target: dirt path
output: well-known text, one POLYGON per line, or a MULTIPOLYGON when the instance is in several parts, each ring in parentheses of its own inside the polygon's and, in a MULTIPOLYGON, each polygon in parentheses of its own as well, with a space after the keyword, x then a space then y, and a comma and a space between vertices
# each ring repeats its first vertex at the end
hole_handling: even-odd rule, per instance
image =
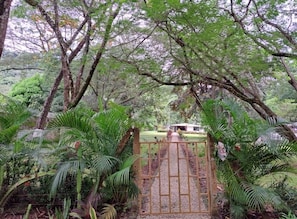
POLYGON ((150 209, 152 213, 162 212, 164 215, 144 216, 138 216, 138 218, 149 219, 174 218, 175 219, 206 219, 211 218, 206 214, 202 215, 197 213, 189 213, 191 212, 206 211, 206 207, 198 190, 200 186, 197 186, 197 180, 193 177, 189 177, 190 171, 189 163, 186 159, 181 147, 175 142, 178 142, 178 136, 173 134, 172 139, 172 143, 170 143, 167 154, 163 159, 151 188, 151 201, 146 203, 145 209, 150 209))

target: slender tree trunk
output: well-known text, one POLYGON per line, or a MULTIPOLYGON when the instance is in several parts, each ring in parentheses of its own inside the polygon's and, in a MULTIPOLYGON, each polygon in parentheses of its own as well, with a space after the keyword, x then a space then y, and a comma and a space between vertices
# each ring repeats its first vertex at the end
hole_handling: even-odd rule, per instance
POLYGON ((114 20, 117 16, 121 8, 121 3, 117 8, 114 13, 111 13, 108 19, 106 26, 104 37, 100 47, 92 64, 89 72, 84 84, 80 90, 77 95, 69 106, 69 108, 73 108, 77 106, 87 89, 91 81, 99 62, 100 62, 101 59, 107 43, 110 37, 110 33, 112 28, 112 24, 114 20))
POLYGON ((10 11, 12 0, 0 0, 0 58, 1 58, 4 47, 4 43, 5 41, 7 28, 10 12, 10 11))
POLYGON ((285 61, 284 58, 281 57, 281 61, 284 67, 288 77, 289 77, 289 81, 288 81, 295 90, 296 92, 297 90, 297 81, 294 75, 290 70, 289 67, 285 61))
POLYGON ((118 156, 124 151, 125 147, 127 144, 127 143, 131 136, 131 133, 133 133, 133 128, 129 128, 125 134, 120 141, 116 151, 116 155, 118 156))
POLYGON ((68 55, 64 54, 62 56, 62 70, 63 74, 64 88, 63 95, 64 93, 64 104, 63 108, 65 112, 66 111, 69 105, 70 101, 71 97, 70 99, 71 88, 70 83, 70 68, 67 60, 67 56, 68 55))
MULTIPOLYGON (((36 124, 36 128, 40 129, 44 129, 44 128, 46 125, 47 116, 50 110, 51 106, 52 103, 59 86, 63 78, 63 71, 61 70, 59 74, 56 78, 54 83, 48 96, 43 106, 43 108, 40 117, 37 122, 36 124)), ((73 62, 72 61, 83 47, 85 43, 85 40, 82 40, 75 50, 69 55, 69 63, 73 62)))
POLYGON ((43 106, 43 109, 39 118, 37 121, 36 126, 37 129, 44 129, 45 125, 46 127, 47 116, 50 110, 51 106, 52 103, 59 86, 63 77, 63 71, 60 71, 59 75, 57 76, 49 94, 48 97, 45 102, 43 106))

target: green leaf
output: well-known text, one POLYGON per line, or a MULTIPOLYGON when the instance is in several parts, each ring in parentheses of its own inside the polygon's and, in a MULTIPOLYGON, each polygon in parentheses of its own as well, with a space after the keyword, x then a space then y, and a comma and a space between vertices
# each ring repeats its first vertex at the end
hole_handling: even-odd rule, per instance
POLYGON ((95 209, 91 206, 89 210, 89 214, 91 219, 97 219, 97 217, 95 209))
POLYGON ((30 209, 31 211, 32 204, 29 204, 27 208, 26 213, 23 218, 24 219, 29 219, 30 209))

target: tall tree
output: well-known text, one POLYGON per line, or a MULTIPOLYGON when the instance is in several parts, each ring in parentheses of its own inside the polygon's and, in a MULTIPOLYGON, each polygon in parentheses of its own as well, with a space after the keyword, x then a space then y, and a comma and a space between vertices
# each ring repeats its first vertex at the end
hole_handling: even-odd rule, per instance
POLYGON ((106 4, 100 3, 80 1, 66 3, 62 1, 54 1, 50 4, 27 0, 26 2, 39 12, 41 19, 47 23, 49 29, 54 33, 56 42, 60 51, 61 69, 57 76, 50 93, 46 101, 40 118, 36 126, 42 129, 45 125, 47 115, 50 109, 53 98, 61 81, 63 80, 64 90, 64 111, 77 105, 86 91, 96 70, 97 66, 101 59, 108 42, 114 21, 118 14, 121 8, 121 3, 118 1, 111 1, 106 4), (80 65, 77 69, 76 75, 70 63, 75 59, 80 59, 80 65), (94 50, 90 46, 97 48, 94 50))
POLYGON ((1 58, 4 47, 5 37, 6 39, 6 34, 8 23, 10 12, 10 11, 12 0, 0 0, 0 58, 1 58))
POLYGON ((297 3, 293 0, 280 0, 272 1, 268 0, 260 1, 251 0, 247 1, 236 1, 230 0, 229 3, 222 5, 223 9, 231 16, 236 23, 244 32, 250 38, 260 47, 273 56, 278 58, 280 62, 284 67, 285 71, 284 72, 289 79, 288 81, 297 92, 297 79, 295 74, 289 69, 289 60, 297 60, 297 37, 296 39, 297 21, 296 11, 297 3))
MULTIPOLYGON (((263 101, 263 93, 259 86, 262 78, 270 76, 269 68, 272 63, 268 62, 267 54, 262 50, 249 38, 245 34, 226 13, 218 8, 217 1, 202 1, 198 2, 188 1, 181 3, 178 1, 170 1, 162 2, 153 0, 148 2, 145 8, 148 15, 156 26, 158 31, 151 35, 150 39, 146 43, 142 43, 142 48, 145 54, 139 55, 135 52, 133 57, 129 56, 129 50, 126 54, 130 61, 141 74, 147 76, 160 83, 165 85, 186 86, 191 90, 198 104, 200 104, 199 93, 204 84, 207 87, 217 87, 226 91, 249 104, 263 119, 278 118, 277 114, 270 109, 263 101), (153 42, 158 42, 155 47, 153 42), (156 50, 160 53, 154 52, 151 50, 156 50), (151 67, 158 65, 160 67, 151 67)), ((296 140, 296 137, 288 127, 283 126, 282 129, 285 136, 291 140, 296 140)))

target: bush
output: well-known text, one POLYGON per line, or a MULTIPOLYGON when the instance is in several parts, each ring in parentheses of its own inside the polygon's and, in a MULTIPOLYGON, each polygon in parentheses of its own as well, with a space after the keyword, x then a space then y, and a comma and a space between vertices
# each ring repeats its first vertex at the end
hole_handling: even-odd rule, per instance
POLYGON ((287 204, 290 210, 296 214, 297 206, 297 192, 296 188, 294 188, 287 183, 288 178, 286 175, 282 180, 273 184, 272 187, 275 191, 287 204))

